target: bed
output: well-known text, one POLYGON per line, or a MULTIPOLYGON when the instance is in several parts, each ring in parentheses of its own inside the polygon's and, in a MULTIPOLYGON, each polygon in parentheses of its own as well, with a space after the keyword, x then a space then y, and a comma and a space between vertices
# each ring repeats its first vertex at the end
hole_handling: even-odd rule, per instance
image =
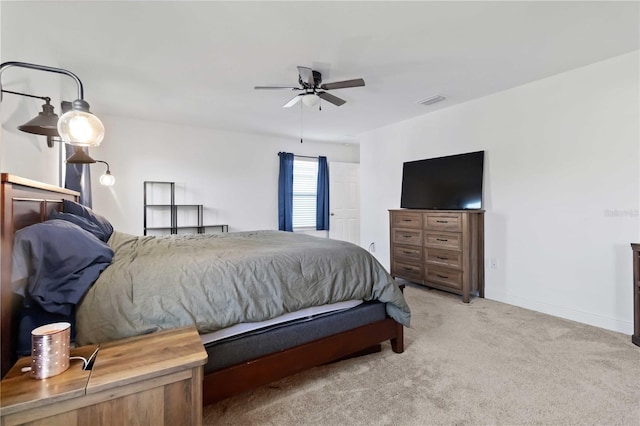
MULTIPOLYGON (((372 290, 374 296, 352 308, 305 317, 301 320, 290 321, 210 342, 202 338, 210 358, 205 368, 203 402, 208 404, 315 366, 353 356, 380 350, 380 344, 388 340, 394 352, 403 353, 403 323, 408 324, 408 307, 395 300, 399 291, 396 283, 372 290), (385 303, 373 299, 385 299, 385 303), (405 311, 398 316, 397 310, 405 311)), ((31 225, 43 222, 55 211, 61 211, 63 203, 74 202, 79 198, 76 192, 2 173, 2 280, 1 284, 2 368, 3 377, 15 360, 17 345, 18 316, 22 305, 21 297, 13 292, 11 272, 14 237, 16 232, 31 225)), ((83 340, 92 339, 96 330, 107 329, 99 319, 94 325, 90 313, 97 309, 87 307, 91 298, 98 301, 116 299, 118 293, 102 294, 99 289, 110 286, 100 285, 100 280, 120 271, 116 260, 107 268, 80 303, 77 314, 79 334, 85 329, 83 340)), ((155 331, 172 324, 153 325, 159 309, 174 316, 172 309, 162 302, 142 313, 138 312, 133 317, 145 316, 147 320, 128 328, 126 324, 113 327, 129 335, 142 334, 155 331)), ((220 327, 220 324, 204 325, 201 317, 193 313, 193 322, 203 333, 220 327)), ((120 243, 108 242, 117 246, 115 260, 123 247, 138 238, 119 233, 120 243)), ((243 245, 257 234, 262 239, 284 236, 274 231, 275 235, 248 233, 241 234, 243 245)), ((154 294, 163 291, 150 287, 138 296, 144 299, 152 299, 154 294)), ((215 237, 216 242, 229 247, 230 241, 215 237)), ((108 335, 95 337, 98 341, 119 338, 108 335)), ((207 298, 193 289, 196 299, 207 298)), ((234 320, 226 317, 222 324, 232 324, 234 320)), ((201 239, 206 237, 184 237, 183 240, 201 239)), ((251 281, 251 277, 241 276, 241 280, 251 281)), ((262 265, 255 268, 262 274, 262 265)), ((152 275, 148 285, 153 286, 152 275)), ((271 301, 264 295, 264 300, 271 301)))

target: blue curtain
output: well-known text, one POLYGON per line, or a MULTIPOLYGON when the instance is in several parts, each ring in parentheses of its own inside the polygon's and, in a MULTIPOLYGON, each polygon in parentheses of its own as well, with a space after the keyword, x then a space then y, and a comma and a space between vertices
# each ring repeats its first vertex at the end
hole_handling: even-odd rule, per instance
POLYGON ((316 208, 316 230, 329 230, 329 174, 327 162, 327 158, 321 155, 318 159, 317 197, 316 208))
MULTIPOLYGON (((65 184, 65 188, 80 192, 80 196, 79 203, 87 207, 92 208, 92 204, 91 181, 89 164, 72 164, 66 163, 65 184)), ((66 155, 66 159, 75 152, 76 147, 65 143, 66 155)), ((88 154, 88 150, 86 147, 81 149, 88 154)))
POLYGON ((294 155, 291 153, 280 152, 278 155, 280 159, 278 197, 279 230, 293 232, 292 220, 293 194, 293 169, 294 155))

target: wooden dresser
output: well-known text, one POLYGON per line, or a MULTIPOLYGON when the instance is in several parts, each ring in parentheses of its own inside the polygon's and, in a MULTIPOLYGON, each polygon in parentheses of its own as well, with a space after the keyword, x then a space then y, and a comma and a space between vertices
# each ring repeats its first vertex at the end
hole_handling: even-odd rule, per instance
POLYGON ((400 209, 390 211, 391 271, 392 276, 405 279, 412 282, 462 295, 463 301, 468 304, 471 294, 477 292, 480 297, 484 297, 484 210, 428 210, 400 209))
POLYGON ((640 244, 636 244, 632 243, 631 245, 633 254, 633 302, 634 324, 634 333, 632 336, 632 342, 636 345, 640 346, 640 244))
MULTIPOLYGON (((207 355, 195 328, 182 328, 101 344, 91 370, 82 370, 82 360, 71 360, 69 369, 61 374, 42 380, 32 379, 29 373, 21 373, 21 368, 30 365, 30 356, 20 359, 1 382, 0 417, 1 425, 62 425, 66 426, 93 425, 152 425, 156 426, 193 425, 202 425, 202 395, 203 365, 206 361, 207 355)), ((89 357, 97 345, 71 349, 71 356, 89 357)))

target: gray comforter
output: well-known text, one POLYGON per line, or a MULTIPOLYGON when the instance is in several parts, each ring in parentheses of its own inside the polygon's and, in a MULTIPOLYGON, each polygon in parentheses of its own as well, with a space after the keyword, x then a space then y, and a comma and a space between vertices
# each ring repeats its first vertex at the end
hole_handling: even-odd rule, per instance
POLYGON ((307 307, 354 299, 377 300, 386 303, 387 313, 398 322, 409 326, 410 312, 401 292, 385 269, 367 252, 354 244, 295 233, 272 231, 257 231, 217 234, 207 234, 164 237, 141 237, 115 232, 108 242, 115 252, 112 264, 104 270, 77 308, 77 343, 81 345, 112 340, 180 326, 195 325, 202 334, 244 322, 261 321, 307 307))

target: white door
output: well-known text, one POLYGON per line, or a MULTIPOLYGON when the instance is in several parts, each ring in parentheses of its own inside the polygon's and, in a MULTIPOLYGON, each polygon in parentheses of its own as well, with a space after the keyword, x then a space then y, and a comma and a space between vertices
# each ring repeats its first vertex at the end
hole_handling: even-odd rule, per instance
POLYGON ((330 162, 329 167, 329 179, 330 181, 329 192, 330 223, 329 238, 346 241, 359 245, 360 241, 360 215, 359 164, 353 163, 330 162))

